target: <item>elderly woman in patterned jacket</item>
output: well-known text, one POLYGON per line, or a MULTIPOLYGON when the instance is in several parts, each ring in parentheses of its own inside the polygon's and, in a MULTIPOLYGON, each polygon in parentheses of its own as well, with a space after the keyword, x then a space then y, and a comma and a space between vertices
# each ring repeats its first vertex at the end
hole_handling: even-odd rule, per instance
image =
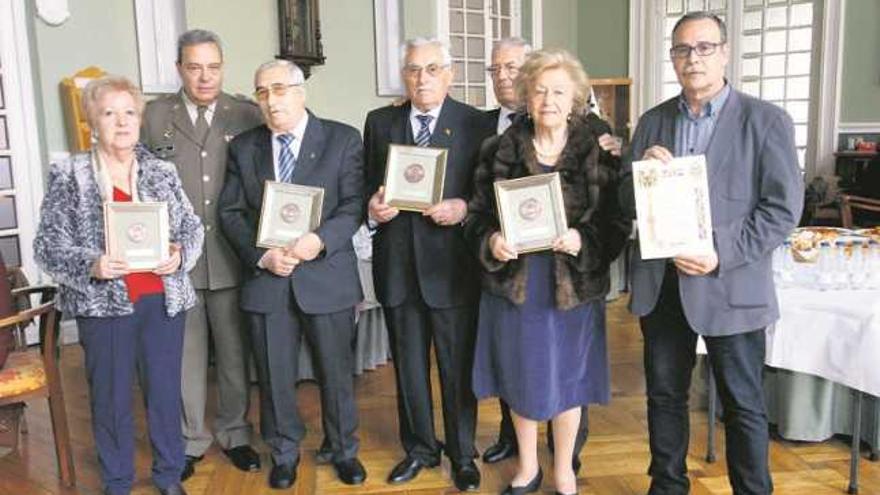
POLYGON ((89 386, 93 429, 105 494, 129 494, 135 479, 135 438, 132 397, 136 368, 140 374, 153 457, 152 478, 161 494, 185 494, 179 480, 185 461, 180 419, 181 402, 180 381, 185 311, 195 303, 195 294, 187 273, 195 265, 202 248, 204 230, 185 194, 173 164, 158 159, 137 143, 144 101, 140 90, 125 78, 110 76, 90 82, 83 91, 83 107, 96 139, 92 150, 51 166, 34 248, 38 264, 58 282, 61 311, 76 318, 89 386), (103 202, 166 202, 169 211, 170 257, 151 272, 133 272, 125 261, 109 257, 105 252, 103 202))

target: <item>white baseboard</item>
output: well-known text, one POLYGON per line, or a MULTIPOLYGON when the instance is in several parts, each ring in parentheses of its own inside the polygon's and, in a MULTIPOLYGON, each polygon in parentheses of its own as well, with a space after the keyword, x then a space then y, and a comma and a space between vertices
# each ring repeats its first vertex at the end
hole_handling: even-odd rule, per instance
POLYGON ((841 122, 838 126, 838 133, 880 133, 880 122, 841 122))

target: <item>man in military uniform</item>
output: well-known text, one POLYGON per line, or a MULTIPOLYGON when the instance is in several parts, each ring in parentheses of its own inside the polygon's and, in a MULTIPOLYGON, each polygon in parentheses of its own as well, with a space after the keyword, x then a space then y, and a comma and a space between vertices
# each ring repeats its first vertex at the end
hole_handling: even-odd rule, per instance
POLYGON ((181 479, 187 479, 212 442, 212 437, 205 420, 209 334, 213 339, 217 377, 218 402, 214 426, 214 436, 225 454, 236 467, 245 471, 260 469, 259 455, 250 447, 252 428, 246 417, 248 408, 248 354, 238 302, 239 261, 217 227, 216 203, 225 173, 228 142, 238 134, 262 123, 261 112, 256 104, 242 97, 234 97, 222 92, 223 64, 221 44, 218 35, 204 30, 190 30, 178 39, 177 68, 184 88, 176 94, 152 101, 146 106, 141 133, 142 141, 157 155, 176 164, 185 191, 205 226, 205 247, 196 267, 190 274, 198 294, 199 304, 188 313, 184 342, 182 385, 183 404, 182 419, 187 462, 181 479))

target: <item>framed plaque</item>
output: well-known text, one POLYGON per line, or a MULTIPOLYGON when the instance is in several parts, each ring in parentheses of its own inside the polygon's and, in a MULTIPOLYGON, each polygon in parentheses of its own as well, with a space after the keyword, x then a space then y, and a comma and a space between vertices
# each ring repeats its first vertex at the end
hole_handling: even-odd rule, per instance
POLYGON ((665 164, 657 160, 633 161, 633 178, 641 259, 671 258, 682 254, 709 254, 713 249, 710 202, 705 154, 676 158, 665 164))
POLYGON ((525 253, 550 249, 554 240, 565 233, 568 228, 566 219, 559 174, 555 172, 508 180, 494 182, 497 208, 502 233, 507 242, 519 253, 525 253))
POLYGON ((324 194, 324 188, 306 186, 295 184, 271 181, 266 181, 257 236, 256 246, 264 248, 286 247, 301 236, 316 229, 320 223, 324 194))
POLYGON ((422 212, 442 200, 447 158, 447 149, 397 145, 391 144, 389 148, 385 177, 385 201, 388 205, 404 210, 422 212))
POLYGON ((106 253, 112 258, 125 260, 133 272, 152 271, 162 262, 169 258, 170 229, 167 202, 108 202, 104 204, 105 246, 106 253))

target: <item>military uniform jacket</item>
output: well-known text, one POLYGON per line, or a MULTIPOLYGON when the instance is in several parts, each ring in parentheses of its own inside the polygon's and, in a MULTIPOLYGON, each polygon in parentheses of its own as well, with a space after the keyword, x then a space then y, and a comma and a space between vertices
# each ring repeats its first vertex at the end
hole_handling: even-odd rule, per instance
POLYGON ((238 286, 241 279, 239 260, 219 230, 216 207, 226 169, 228 143, 237 135, 262 123, 262 117, 258 106, 251 101, 221 93, 218 99, 208 133, 203 143, 198 142, 195 136, 195 128, 186 108, 182 93, 156 99, 147 104, 142 123, 141 141, 160 158, 172 162, 176 165, 183 187, 195 210, 205 226, 204 254, 190 275, 196 289, 218 290, 238 286))

